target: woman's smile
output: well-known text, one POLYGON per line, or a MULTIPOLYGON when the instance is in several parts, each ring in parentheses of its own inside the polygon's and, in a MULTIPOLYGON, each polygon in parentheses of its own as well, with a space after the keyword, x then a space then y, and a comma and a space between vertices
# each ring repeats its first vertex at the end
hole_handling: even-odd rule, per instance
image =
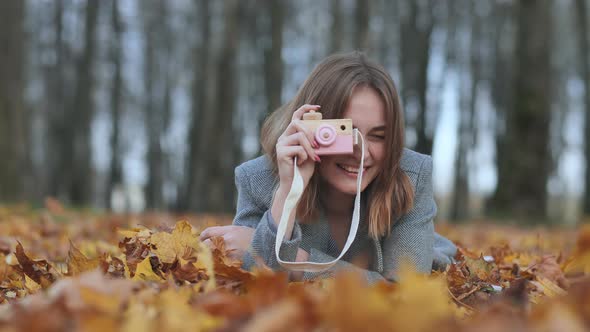
MULTIPOLYGON (((336 166, 341 170, 348 176, 356 178, 357 177, 360 165, 358 166, 351 166, 337 163, 336 166)), ((369 168, 367 167, 363 167, 363 174, 369 168)))

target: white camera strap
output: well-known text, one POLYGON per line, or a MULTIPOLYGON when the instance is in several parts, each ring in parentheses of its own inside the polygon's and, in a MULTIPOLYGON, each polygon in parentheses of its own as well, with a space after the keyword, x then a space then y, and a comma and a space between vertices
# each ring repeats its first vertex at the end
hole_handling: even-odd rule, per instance
POLYGON ((275 250, 277 261, 284 267, 293 271, 318 272, 324 271, 335 265, 346 253, 352 244, 356 236, 359 224, 360 212, 361 185, 364 163, 364 139, 358 129, 354 129, 354 144, 358 144, 359 136, 361 140, 361 160, 357 178, 357 192, 354 204, 354 208, 350 230, 347 240, 342 251, 338 257, 332 261, 324 263, 312 262, 290 262, 282 260, 279 253, 287 228, 288 230, 289 217, 300 199, 304 189, 304 184, 297 165, 297 157, 294 158, 294 175, 292 184, 284 205, 277 231, 275 246, 275 250))

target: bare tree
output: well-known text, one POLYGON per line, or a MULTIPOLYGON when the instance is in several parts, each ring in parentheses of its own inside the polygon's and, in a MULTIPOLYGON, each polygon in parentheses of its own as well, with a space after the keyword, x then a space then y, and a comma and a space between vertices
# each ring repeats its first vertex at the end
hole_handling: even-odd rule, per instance
POLYGON ((0 164, 0 201, 16 201, 24 198, 23 166, 25 166, 27 149, 26 144, 27 140, 25 126, 27 120, 23 93, 25 80, 24 71, 25 50, 24 45, 25 35, 24 31, 25 13, 25 1, 1 1, 0 6, 0 21, 3 27, 0 31, 0 43, 2 47, 0 54, 0 100, 0 154, 3 160, 0 164))
POLYGON ((415 150, 422 153, 431 154, 433 143, 433 131, 427 122, 427 109, 428 68, 430 57, 430 40, 434 25, 434 20, 431 11, 432 4, 429 0, 424 2, 410 1, 403 1, 403 7, 408 11, 401 17, 400 40, 401 63, 402 87, 401 92, 407 119, 416 118, 413 124, 417 137, 415 150))
POLYGON ((200 142, 201 137, 200 132, 205 129, 206 120, 212 115, 207 110, 207 85, 203 83, 207 77, 212 78, 213 76, 211 64, 212 60, 210 56, 211 42, 210 18, 211 14, 209 0, 196 0, 194 8, 196 9, 199 20, 198 30, 200 35, 198 46, 194 48, 192 56, 193 62, 193 70, 191 118, 188 141, 189 151, 187 159, 187 187, 181 205, 183 209, 199 210, 203 208, 202 196, 203 198, 202 187, 205 180, 203 171, 201 171, 205 166, 206 156, 201 155, 205 147, 204 142, 200 142))
POLYGON ((458 221, 463 221, 470 217, 469 211, 470 207, 469 190, 469 173, 470 167, 467 156, 469 152, 475 144, 477 135, 475 121, 477 97, 478 90, 482 77, 482 65, 483 57, 482 50, 483 38, 481 22, 484 18, 478 15, 475 3, 470 2, 469 7, 469 27, 471 30, 469 49, 463 48, 463 60, 459 70, 462 74, 463 79, 460 80, 460 109, 457 150, 454 173, 454 193, 450 219, 458 221))
MULTIPOLYGON (((236 0, 224 0, 223 5, 224 27, 221 47, 217 56, 211 58, 203 53, 195 58, 200 64, 194 80, 201 79, 202 75, 206 75, 208 83, 205 87, 193 85, 193 100, 196 102, 192 109, 198 113, 194 115, 191 131, 191 158, 189 162, 190 179, 188 193, 189 207, 198 211, 221 212, 229 212, 233 210, 234 184, 233 169, 240 156, 239 140, 235 138, 233 119, 235 113, 238 93, 236 60, 238 55, 241 17, 241 11, 240 2, 236 0), (205 92, 198 92, 198 88, 205 92)), ((209 46, 209 25, 202 28, 204 46, 209 46)), ((202 15, 209 15, 207 7, 203 9, 202 15)), ((202 52, 207 52, 208 48, 204 48, 202 52)), ((203 24, 208 21, 204 19, 203 24)))
POLYGON ((234 184, 233 171, 236 161, 236 157, 239 153, 234 136, 233 121, 236 106, 237 94, 236 62, 240 29, 240 2, 236 0, 224 0, 224 18, 225 26, 223 34, 223 42, 216 68, 217 73, 215 107, 211 110, 212 124, 202 130, 203 135, 200 143, 205 145, 203 156, 208 156, 208 161, 205 165, 205 174, 207 181, 200 186, 205 204, 205 210, 212 212, 229 212, 233 210, 234 200, 234 184))
POLYGON ((282 58, 283 38, 284 16, 285 7, 284 0, 267 0, 268 4, 267 9, 270 13, 270 25, 271 45, 265 51, 265 87, 268 104, 268 113, 272 112, 281 105, 281 97, 283 81, 283 62, 282 58))
POLYGON ((119 0, 112 0, 111 7, 111 24, 112 42, 110 52, 110 58, 113 68, 112 84, 110 94, 110 106, 112 126, 112 132, 110 140, 111 154, 111 158, 109 170, 108 186, 106 192, 106 202, 110 206, 110 197, 114 187, 122 182, 122 156, 120 138, 123 92, 122 63, 123 57, 122 38, 123 28, 119 12, 119 0))
MULTIPOLYGON (((491 83, 492 101, 495 108, 495 150, 496 160, 495 164, 498 174, 505 174, 509 172, 509 168, 508 159, 503 157, 509 147, 507 139, 506 130, 507 115, 514 99, 514 80, 516 61, 514 56, 515 38, 514 28, 516 24, 515 9, 515 4, 506 2, 504 3, 496 3, 493 9, 493 21, 494 26, 493 45, 493 67, 494 77, 491 83)), ((494 197, 492 197, 486 204, 487 214, 498 214, 494 197)), ((499 176, 497 186, 501 185, 499 176)))
POLYGON ((68 128, 67 113, 71 106, 66 104, 65 91, 71 91, 65 88, 65 66, 68 61, 69 53, 66 49, 63 30, 64 20, 64 0, 57 0, 54 2, 52 27, 55 36, 50 46, 55 55, 55 63, 46 66, 45 84, 47 112, 46 114, 48 126, 47 131, 48 137, 46 149, 51 152, 46 155, 48 165, 46 174, 47 180, 47 194, 62 198, 66 198, 67 182, 66 178, 71 174, 71 163, 68 163, 66 156, 68 152, 71 154, 69 143, 73 138, 71 133, 72 129, 68 128))
POLYGON ((170 67, 172 43, 172 34, 170 30, 170 3, 162 1, 151 1, 144 4, 143 22, 144 26, 145 42, 144 46, 145 52, 144 70, 145 94, 146 101, 145 108, 148 148, 147 154, 148 180, 146 192, 148 208, 161 209, 166 206, 163 188, 166 176, 166 155, 162 145, 162 139, 169 126, 171 114, 171 77, 170 67))
POLYGON ((343 17, 342 11, 341 0, 331 0, 331 9, 332 21, 331 25, 330 48, 330 53, 334 53, 342 51, 343 44, 342 46, 343 37, 343 17))
POLYGON ((517 62, 514 72, 515 96, 505 117, 505 133, 501 149, 498 156, 498 185, 492 201, 493 208, 498 212, 507 213, 529 219, 542 220, 546 218, 547 195, 546 188, 550 168, 549 131, 551 96, 549 84, 551 80, 549 36, 551 32, 550 1, 517 1, 517 33, 515 58, 517 62))
POLYGON ((93 96, 95 84, 93 69, 96 55, 96 25, 99 9, 100 0, 89 0, 86 5, 85 14, 84 45, 82 53, 78 59, 76 66, 78 75, 76 85, 76 92, 70 121, 73 125, 74 139, 70 142, 73 159, 73 171, 71 175, 71 184, 69 190, 71 200, 73 204, 79 205, 91 203, 93 197, 94 179, 94 173, 92 165, 92 153, 90 137, 91 129, 91 123, 93 119, 95 106, 94 107, 93 96))
POLYGON ((589 56, 590 56, 588 36, 587 4, 585 0, 576 0, 576 16, 578 23, 579 55, 581 66, 581 73, 584 83, 584 95, 585 125, 584 133, 585 141, 585 159, 586 163, 585 184, 585 192, 583 200, 583 213, 586 215, 590 215, 590 69, 589 56))
POLYGON ((370 10, 369 5, 370 1, 362 0, 356 0, 355 23, 354 47, 359 50, 368 51, 370 46, 369 29, 369 22, 370 18, 369 16, 370 10))

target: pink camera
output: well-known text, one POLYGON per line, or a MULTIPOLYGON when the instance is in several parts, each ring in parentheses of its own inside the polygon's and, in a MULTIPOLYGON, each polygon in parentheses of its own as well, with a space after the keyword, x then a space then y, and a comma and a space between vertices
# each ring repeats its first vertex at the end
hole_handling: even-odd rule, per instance
POLYGON ((322 114, 314 111, 311 111, 304 114, 302 122, 306 128, 310 129, 314 134, 316 140, 320 147, 314 151, 319 155, 352 154, 354 141, 353 138, 353 127, 351 119, 330 119, 322 120, 322 114))

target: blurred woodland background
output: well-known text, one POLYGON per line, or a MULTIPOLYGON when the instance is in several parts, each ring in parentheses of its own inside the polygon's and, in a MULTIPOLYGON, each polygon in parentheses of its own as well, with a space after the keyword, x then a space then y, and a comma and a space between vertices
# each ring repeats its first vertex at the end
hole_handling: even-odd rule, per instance
POLYGON ((269 112, 291 98, 314 66, 329 53, 362 50, 389 70, 399 89, 404 105, 408 147, 434 156, 434 179, 440 218, 459 221, 487 217, 555 223, 575 224, 590 212, 590 111, 590 60, 587 0, 371 0, 218 0, 0 0, 0 203, 32 202, 37 205, 50 195, 72 206, 106 208, 119 212, 149 209, 217 213, 233 213, 235 197, 233 167, 259 154, 258 136, 260 124, 269 112))

